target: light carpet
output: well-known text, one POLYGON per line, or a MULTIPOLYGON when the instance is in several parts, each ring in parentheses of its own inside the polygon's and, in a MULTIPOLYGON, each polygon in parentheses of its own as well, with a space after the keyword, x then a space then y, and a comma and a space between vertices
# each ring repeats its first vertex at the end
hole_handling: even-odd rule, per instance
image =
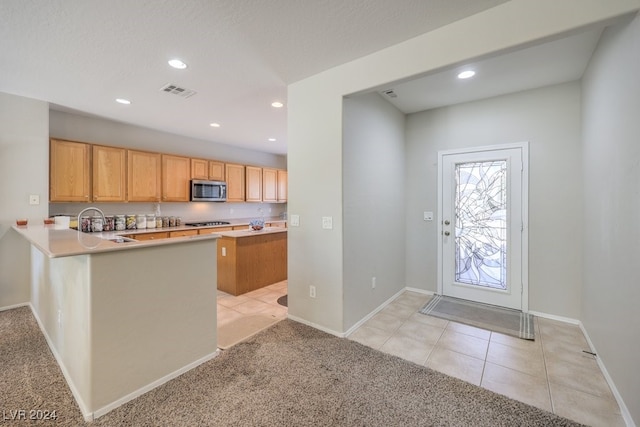
POLYGON ((535 340, 534 324, 532 315, 515 310, 448 297, 436 295, 420 309, 420 313, 458 322, 488 330, 505 334, 529 340, 535 340))
MULTIPOLYGON (((283 320, 245 342, 239 343, 215 358, 104 415, 89 425, 98 426, 407 426, 575 426, 580 425, 550 413, 343 338, 339 338, 290 320, 283 320)), ((0 313, 0 409, 56 409, 61 419, 51 425, 85 425, 56 364, 29 309, 21 308, 0 313)))

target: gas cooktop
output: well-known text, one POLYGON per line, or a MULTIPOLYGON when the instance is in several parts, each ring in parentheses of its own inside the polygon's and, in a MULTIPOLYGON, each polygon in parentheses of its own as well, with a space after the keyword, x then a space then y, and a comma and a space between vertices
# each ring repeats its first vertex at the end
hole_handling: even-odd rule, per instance
POLYGON ((204 226, 223 225, 229 225, 230 223, 231 222, 221 221, 204 221, 200 222, 195 222, 185 223, 186 226, 204 226))

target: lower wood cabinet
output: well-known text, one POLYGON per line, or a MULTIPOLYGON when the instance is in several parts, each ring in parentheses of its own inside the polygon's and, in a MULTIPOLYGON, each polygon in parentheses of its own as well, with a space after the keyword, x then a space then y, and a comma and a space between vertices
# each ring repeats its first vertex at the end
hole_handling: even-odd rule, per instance
POLYGON ((188 230, 170 231, 169 233, 169 237, 178 237, 191 236, 198 235, 198 230, 196 229, 192 229, 194 230, 188 230))
POLYGON ((150 240, 156 240, 160 239, 169 238, 169 232, 150 232, 148 233, 141 233, 137 234, 123 235, 123 237, 127 237, 132 239, 141 241, 150 240))

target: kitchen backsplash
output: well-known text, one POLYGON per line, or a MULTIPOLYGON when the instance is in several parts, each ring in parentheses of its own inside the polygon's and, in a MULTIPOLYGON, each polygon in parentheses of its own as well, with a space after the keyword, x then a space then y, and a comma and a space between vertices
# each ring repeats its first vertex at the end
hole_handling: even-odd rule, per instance
MULTIPOLYGON (((96 207, 102 210, 106 215, 117 214, 156 214, 156 205, 158 205, 162 216, 180 216, 183 222, 205 220, 219 220, 245 218, 274 217, 282 217, 287 209, 287 204, 279 203, 238 203, 190 202, 188 203, 69 203, 49 203, 49 216, 62 215, 76 216, 83 209, 89 207, 96 207)), ((87 215, 93 215, 89 211, 87 215)))

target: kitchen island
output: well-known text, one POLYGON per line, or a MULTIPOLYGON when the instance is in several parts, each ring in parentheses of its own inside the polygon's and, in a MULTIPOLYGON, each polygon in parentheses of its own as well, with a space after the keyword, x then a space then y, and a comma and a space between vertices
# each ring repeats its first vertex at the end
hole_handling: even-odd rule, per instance
POLYGON ((279 227, 267 227, 258 231, 248 230, 222 231, 218 233, 221 237, 218 243, 218 271, 217 275, 218 289, 233 295, 237 296, 287 279, 287 229, 279 227))
POLYGON ((57 229, 53 226, 30 226, 13 228, 31 243, 31 305, 35 316, 85 418, 90 420, 102 415, 153 388, 210 359, 217 354, 216 315, 216 251, 218 235, 212 234, 148 241, 123 241, 112 233, 87 234, 68 229, 57 229))

